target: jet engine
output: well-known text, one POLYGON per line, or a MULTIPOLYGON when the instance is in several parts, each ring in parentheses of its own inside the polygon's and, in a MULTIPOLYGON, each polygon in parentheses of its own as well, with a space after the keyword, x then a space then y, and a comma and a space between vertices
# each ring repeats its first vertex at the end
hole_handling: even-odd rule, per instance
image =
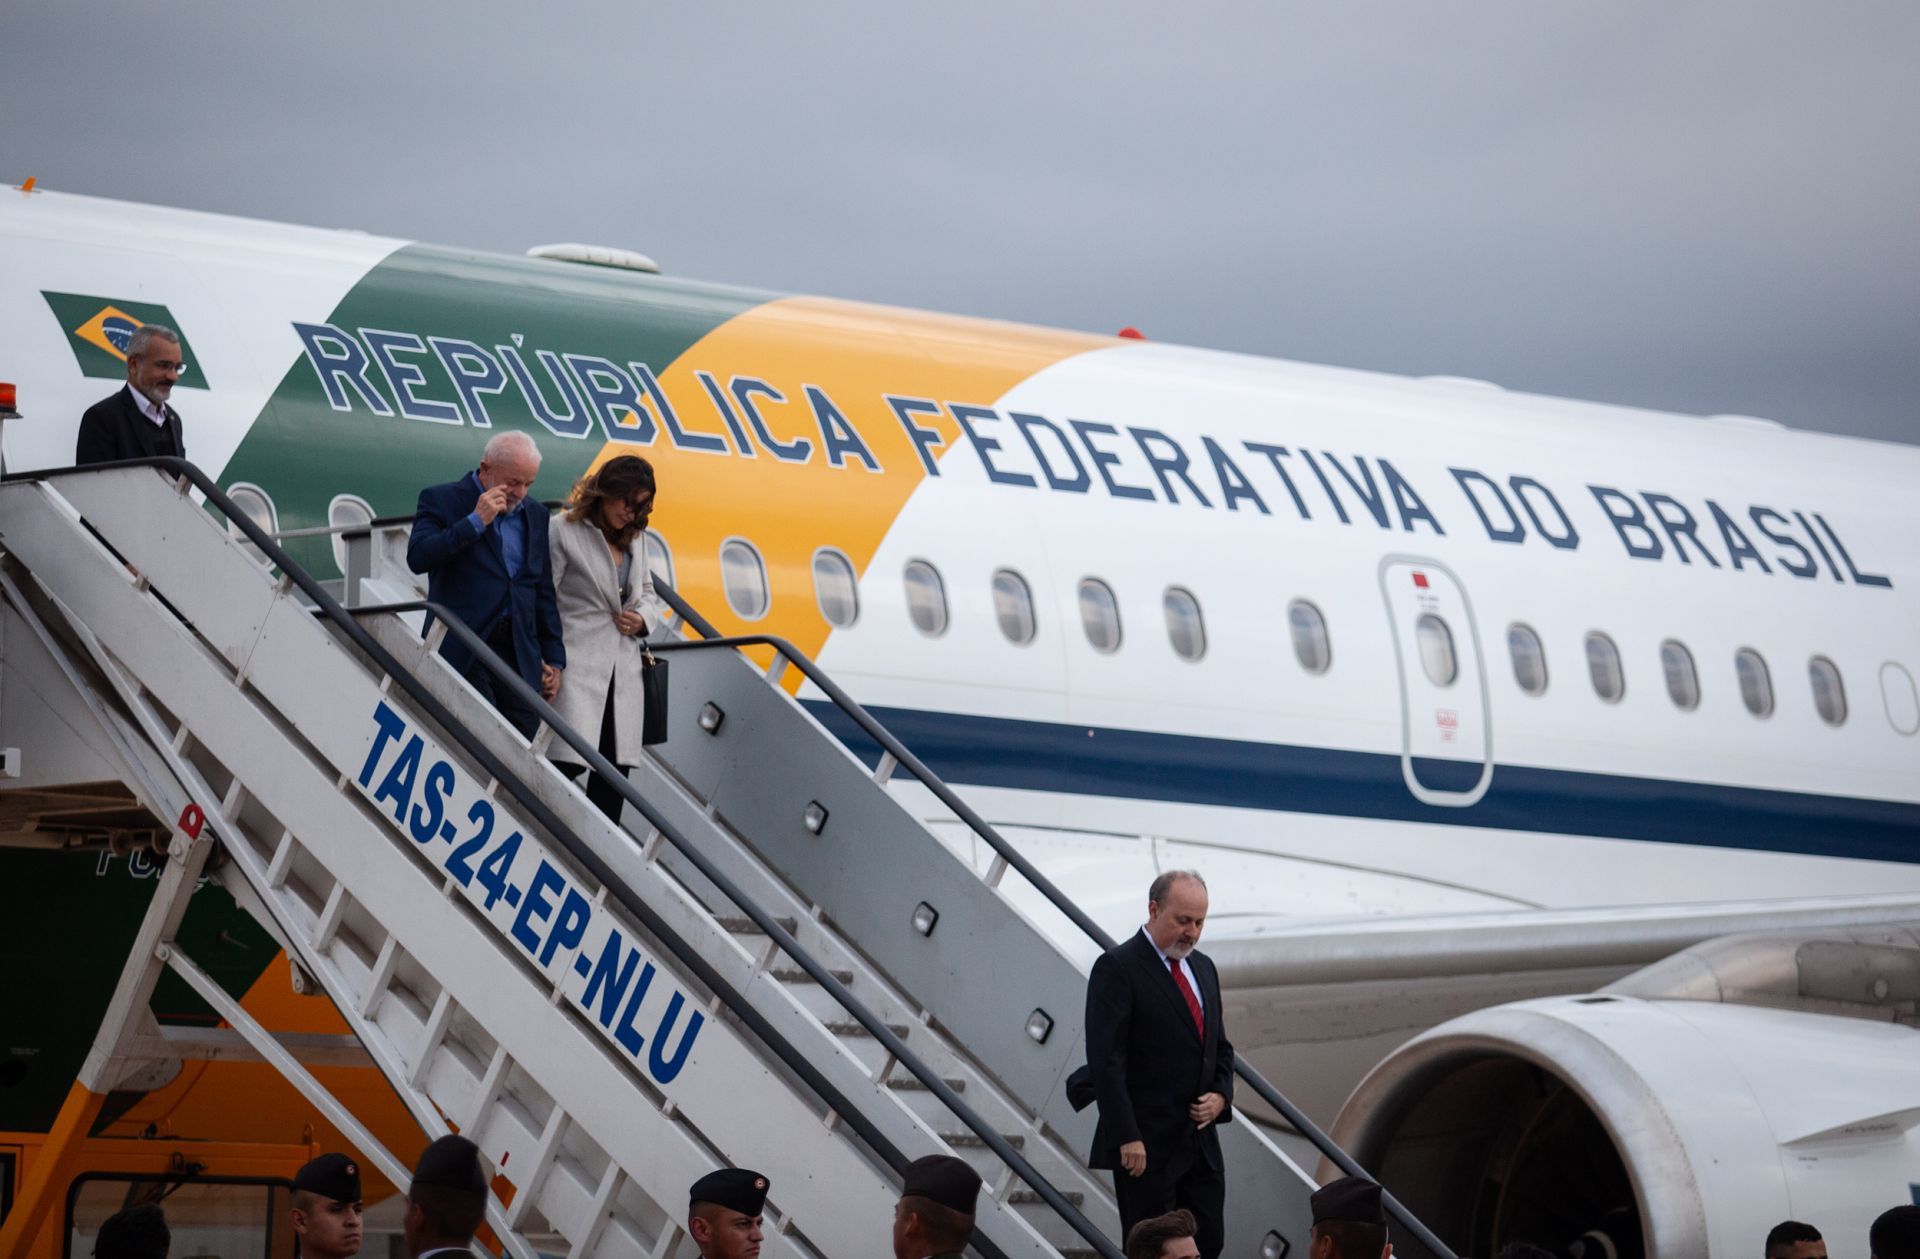
MULTIPOLYGON (((1334 1137, 1460 1255, 1485 1256, 1521 1239, 1566 1255, 1684 1259, 1751 1259, 1774 1224, 1792 1217, 1820 1227, 1835 1254, 1866 1253, 1867 1226, 1884 1209, 1920 1199, 1920 932, 1902 928, 1820 941, 1776 936, 1726 937, 1678 954, 1593 995, 1537 999, 1477 1011, 1433 1028, 1386 1058, 1359 1084, 1336 1121, 1334 1137)), ((1412 1238, 1395 1238, 1396 1255, 1423 1254, 1412 1238)))

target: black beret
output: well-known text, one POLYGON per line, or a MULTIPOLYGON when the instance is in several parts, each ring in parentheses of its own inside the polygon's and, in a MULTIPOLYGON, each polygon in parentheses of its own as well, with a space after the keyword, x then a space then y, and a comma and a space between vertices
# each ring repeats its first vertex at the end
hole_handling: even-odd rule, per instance
POLYGON ((341 1153, 324 1154, 304 1165, 293 1177, 293 1189, 313 1192, 323 1197, 346 1203, 362 1201, 360 1176, 357 1163, 351 1156, 341 1153))
POLYGON ((902 1196, 922 1197, 969 1216, 974 1214, 977 1193, 982 1183, 979 1175, 965 1160, 949 1155, 929 1155, 915 1160, 906 1168, 902 1196))
POLYGON ((1310 1195, 1311 1218, 1315 1224, 1331 1221, 1349 1221, 1372 1224, 1383 1224, 1382 1189, 1378 1184, 1360 1177, 1348 1176, 1334 1181, 1310 1195))
POLYGON ((488 1182, 480 1164, 477 1145, 462 1136, 450 1134, 435 1140, 421 1155, 415 1166, 412 1183, 416 1185, 430 1185, 471 1193, 486 1194, 488 1182))
POLYGON ((748 1169, 724 1168, 703 1176, 689 1188, 689 1207, 706 1202, 749 1216, 761 1216, 770 1181, 762 1174, 748 1169))

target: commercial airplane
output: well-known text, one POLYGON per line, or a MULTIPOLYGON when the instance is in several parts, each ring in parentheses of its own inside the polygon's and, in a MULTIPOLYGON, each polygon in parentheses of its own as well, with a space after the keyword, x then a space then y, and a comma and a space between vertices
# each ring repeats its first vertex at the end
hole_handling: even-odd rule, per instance
MULTIPOLYGON (((123 381, 125 337, 143 321, 179 329, 188 366, 174 394, 190 456, 272 531, 287 533, 410 513, 420 486, 462 475, 493 431, 527 430, 545 455, 536 495, 556 499, 601 459, 642 452, 659 472, 654 565, 723 631, 779 633, 805 650, 1115 934, 1133 930, 1153 871, 1196 867, 1213 887, 1205 946, 1221 962, 1235 1043, 1428 1214, 1483 1239, 1554 1194, 1617 1195, 1643 1212, 1735 1213, 1752 1232, 1794 1213, 1860 1232, 1878 1209, 1920 1194, 1920 935, 1920 550, 1902 504, 1920 477, 1920 448, 1799 432, 1749 416, 1690 417, 1526 395, 1456 378, 1415 379, 683 281, 622 250, 552 245, 520 258, 43 192, 0 193, 0 370, 25 414, 3 433, 9 472, 70 465, 79 414, 123 381)), ((133 903, 119 859, 52 857, 24 837, 1 855, 10 913, 49 929, 55 903, 133 903)), ((83 1050, 99 1010, 9 986, 8 1033, 83 1050)), ((61 1082, 0 1101, 0 1130, 42 1131, 61 1082)), ((339 572, 338 540, 292 541, 316 572, 339 572)), ((928 797, 925 816, 965 845, 928 797)))

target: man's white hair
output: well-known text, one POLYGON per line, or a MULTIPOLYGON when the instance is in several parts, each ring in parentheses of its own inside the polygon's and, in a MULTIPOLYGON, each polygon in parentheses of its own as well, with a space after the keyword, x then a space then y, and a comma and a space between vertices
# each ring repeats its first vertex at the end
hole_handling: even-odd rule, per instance
POLYGON ((488 440, 483 449, 481 461, 491 463, 521 455, 538 464, 541 460, 541 454, 534 440, 527 433, 517 430, 508 430, 497 433, 488 440))

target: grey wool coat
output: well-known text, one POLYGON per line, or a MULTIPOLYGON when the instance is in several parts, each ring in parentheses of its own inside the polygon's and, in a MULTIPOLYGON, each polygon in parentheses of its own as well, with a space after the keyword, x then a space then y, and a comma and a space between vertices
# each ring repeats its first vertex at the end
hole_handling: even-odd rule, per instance
MULTIPOLYGON (((562 718, 597 746, 609 687, 615 688, 614 759, 618 764, 638 764, 642 747, 642 639, 620 634, 613 619, 620 607, 618 565, 598 528, 585 520, 575 522, 556 515, 549 534, 552 573, 568 663, 554 705, 562 718)), ((630 593, 624 609, 639 611, 657 642, 665 639, 664 608, 655 593, 645 555, 644 534, 631 543, 630 593)), ((566 743, 555 739, 548 752, 555 760, 575 765, 584 763, 566 743)))

